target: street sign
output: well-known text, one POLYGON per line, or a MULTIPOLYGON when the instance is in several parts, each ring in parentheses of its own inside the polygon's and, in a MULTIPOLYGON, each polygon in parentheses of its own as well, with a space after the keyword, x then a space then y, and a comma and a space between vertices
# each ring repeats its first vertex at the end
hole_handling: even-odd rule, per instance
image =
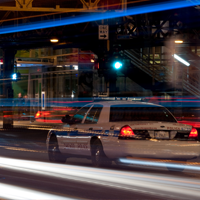
POLYGON ((102 40, 108 40, 109 38, 109 26, 107 25, 99 25, 99 39, 102 40))

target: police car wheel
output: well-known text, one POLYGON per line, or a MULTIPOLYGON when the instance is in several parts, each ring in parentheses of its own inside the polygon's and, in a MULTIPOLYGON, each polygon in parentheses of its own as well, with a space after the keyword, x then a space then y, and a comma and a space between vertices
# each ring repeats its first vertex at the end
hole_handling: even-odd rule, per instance
POLYGON ((51 162, 61 163, 65 163, 66 162, 66 158, 63 156, 59 150, 58 145, 57 139, 55 135, 52 135, 50 139, 48 153, 50 163, 51 162))
POLYGON ((93 166, 97 167, 101 167, 109 165, 111 165, 111 161, 108 159, 104 153, 102 145, 100 141, 98 140, 96 140, 92 145, 92 162, 93 166))

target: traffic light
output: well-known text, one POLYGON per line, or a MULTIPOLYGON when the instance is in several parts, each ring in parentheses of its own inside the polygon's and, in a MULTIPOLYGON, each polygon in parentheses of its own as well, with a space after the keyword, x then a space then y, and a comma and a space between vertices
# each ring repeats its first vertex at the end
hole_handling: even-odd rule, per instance
POLYGON ((21 75, 18 71, 17 73, 13 73, 11 77, 13 81, 21 80, 21 75))
POLYGON ((15 74, 12 74, 12 80, 17 80, 17 73, 13 73, 15 74))
POLYGON ((114 61, 114 65, 113 63, 115 69, 117 70, 123 67, 123 63, 120 61, 114 61))

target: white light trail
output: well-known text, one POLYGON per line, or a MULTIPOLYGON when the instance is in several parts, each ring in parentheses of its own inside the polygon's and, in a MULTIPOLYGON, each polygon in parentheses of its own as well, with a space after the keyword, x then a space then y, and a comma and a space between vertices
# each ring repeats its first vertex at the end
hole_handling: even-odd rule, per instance
POLYGON ((63 196, 54 195, 47 193, 37 191, 15 186, 7 184, 0 183, 0 198, 10 199, 13 200, 13 199, 18 200, 34 200, 38 199, 45 200, 57 200, 55 199, 64 200, 72 200, 72 198, 62 197, 63 196))
POLYGON ((171 55, 180 62, 187 66, 190 66, 190 63, 186 61, 176 54, 173 54, 175 55, 171 55))
POLYGON ((23 172, 28 172, 33 174, 42 175, 52 177, 60 178, 70 180, 85 182, 93 184, 102 185, 115 188, 124 189, 132 191, 149 193, 153 194, 157 196, 160 195, 169 197, 174 198, 176 197, 183 198, 181 197, 193 199, 196 198, 198 199, 200 195, 200 180, 196 179, 182 178, 173 177, 169 175, 167 177, 159 175, 154 175, 146 173, 138 173, 113 170, 101 169, 86 167, 48 163, 22 160, 6 158, 0 157, 0 168, 5 169, 10 169, 23 172))

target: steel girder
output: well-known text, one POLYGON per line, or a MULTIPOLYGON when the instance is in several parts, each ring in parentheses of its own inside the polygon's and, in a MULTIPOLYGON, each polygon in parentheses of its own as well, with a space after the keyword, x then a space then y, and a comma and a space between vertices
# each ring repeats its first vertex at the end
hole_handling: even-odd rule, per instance
MULTIPOLYGON (((35 12, 103 12, 103 10, 98 10, 98 5, 101 0, 97 0, 91 1, 92 0, 87 1, 83 0, 77 0, 82 3, 82 8, 76 8, 78 7, 71 8, 71 6, 67 7, 62 7, 62 5, 55 5, 55 7, 41 7, 33 6, 33 4, 34 0, 15 0, 15 6, 6 6, 4 5, 0 6, 0 10, 3 11, 16 11, 35 12)), ((122 0, 124 1, 126 0, 122 0)), ((124 8, 124 5, 123 6, 124 8)))
MULTIPOLYGON (((173 38, 181 36, 187 42, 182 45, 199 44, 200 42, 200 32, 199 19, 200 12, 194 8, 188 8, 186 9, 182 9, 162 12, 145 14, 112 19, 107 20, 106 22, 110 27, 110 40, 111 44, 120 44, 123 49, 137 48, 151 46, 163 46, 165 41, 167 41, 173 38), (188 22, 188 16, 190 16, 190 20, 188 22), (192 14, 186 14, 192 12, 192 14)), ((12 34, 1 35, 0 40, 0 46, 17 46, 17 48, 26 47, 31 48, 31 45, 39 47, 39 46, 50 45, 49 40, 50 36, 55 36, 61 39, 63 45, 73 44, 77 45, 78 43, 83 44, 86 40, 88 48, 99 48, 99 45, 105 46, 103 41, 98 41, 98 25, 102 24, 101 20, 95 22, 88 22, 86 23, 47 29, 40 29, 32 31, 21 32, 12 34)), ((72 14, 62 14, 51 16, 52 15, 38 17, 37 20, 52 19, 56 17, 68 17, 72 14)), ((24 19, 18 20, 18 23, 24 20, 30 23, 36 22, 31 18, 26 18, 24 19)), ((12 14, 12 12, 5 12, 4 19, 8 16, 12 14)), ((23 17, 27 17, 23 12, 18 12, 23 17)))

